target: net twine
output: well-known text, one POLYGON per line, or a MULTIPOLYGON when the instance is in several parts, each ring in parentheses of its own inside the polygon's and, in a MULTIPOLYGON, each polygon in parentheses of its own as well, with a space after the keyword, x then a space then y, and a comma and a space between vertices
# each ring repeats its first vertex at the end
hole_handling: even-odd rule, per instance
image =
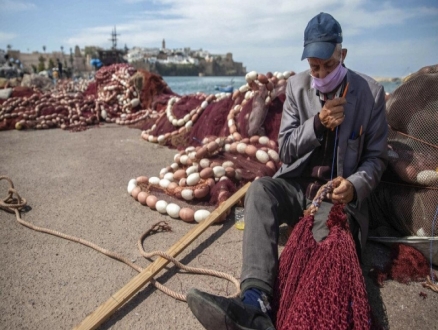
MULTIPOLYGON (((31 223, 24 220, 20 217, 20 212, 27 204, 26 199, 22 198, 18 192, 14 187, 12 180, 6 176, 0 176, 0 181, 5 180, 9 183, 8 194, 6 198, 0 200, 0 208, 10 213, 15 213, 17 221, 22 225, 36 231, 49 234, 82 244, 91 248, 103 254, 126 264, 138 272, 143 271, 143 268, 135 264, 126 258, 119 254, 106 249, 86 240, 50 229, 36 226, 31 223)), ((150 226, 152 227, 142 234, 138 241, 138 248, 141 255, 145 258, 149 259, 155 256, 159 256, 164 258, 175 264, 179 268, 187 272, 191 273, 214 276, 225 279, 233 283, 236 287, 236 292, 228 297, 231 298, 237 297, 240 293, 240 282, 230 274, 209 269, 186 266, 165 252, 159 251, 146 252, 143 247, 143 242, 147 236, 151 235, 158 232, 171 231, 170 225, 164 221, 160 221, 150 226)), ((176 292, 166 287, 155 280, 151 278, 151 283, 158 289, 168 295, 178 300, 186 301, 186 295, 176 292)))
POLYGON ((342 178, 338 177, 321 187, 309 208, 304 211, 304 216, 294 228, 280 257, 278 274, 275 286, 274 305, 276 311, 276 329, 283 330, 295 328, 306 329, 369 329, 373 322, 364 280, 355 249, 354 242, 348 228, 347 216, 343 210, 345 204, 334 204, 329 214, 327 222, 330 232, 326 239, 319 243, 313 238, 312 229, 314 216, 325 196, 341 183, 342 178))

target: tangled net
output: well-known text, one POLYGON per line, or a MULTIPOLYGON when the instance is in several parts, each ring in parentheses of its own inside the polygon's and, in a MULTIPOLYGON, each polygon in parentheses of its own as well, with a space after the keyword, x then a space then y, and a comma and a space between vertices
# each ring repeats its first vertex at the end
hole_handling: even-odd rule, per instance
MULTIPOLYGON (((317 208, 311 212, 305 212, 305 215, 294 228, 283 251, 280 255, 278 277, 275 285, 274 306, 276 313, 276 329, 282 330, 299 328, 300 329, 368 329, 372 328, 371 310, 368 301, 365 284, 352 236, 348 228, 347 217, 343 210, 345 205, 335 203, 330 212, 327 222, 330 232, 326 239, 318 243, 313 239, 312 229, 314 217, 317 208)), ((322 186, 322 192, 329 187, 333 182, 329 182, 326 186, 322 186)), ((336 178, 332 184, 336 187, 336 178)))
POLYGON ((142 129, 141 137, 148 142, 155 143, 178 149, 171 164, 162 168, 159 175, 149 177, 141 176, 130 181, 128 185, 128 192, 142 204, 174 218, 179 218, 187 222, 201 221, 207 217, 213 209, 226 200, 239 188, 247 182, 263 176, 272 176, 281 165, 278 153, 277 137, 285 94, 286 80, 292 73, 263 75, 252 71, 246 75, 247 82, 232 94, 222 93, 214 95, 207 95, 200 93, 181 97, 177 95, 167 96, 167 102, 163 103, 164 96, 160 97, 155 103, 160 109, 154 123, 144 121, 137 123, 135 127, 142 129))
MULTIPOLYGON (((140 93, 129 79, 138 71, 127 64, 115 64, 97 71, 94 80, 90 82, 83 79, 77 81, 69 80, 61 80, 48 93, 34 86, 21 86, 14 88, 11 97, 5 100, 0 100, 0 130, 14 129, 37 129, 60 128, 72 131, 84 130, 88 126, 97 125, 102 121, 123 124, 132 123, 133 112, 136 120, 146 119, 152 111, 141 110, 140 93)), ((149 89, 156 92, 154 85, 150 85, 149 89)), ((156 75, 157 85, 161 78, 156 75)), ((160 89, 162 93, 170 91, 160 89)), ((161 79, 161 86, 165 84, 161 79)), ((144 74, 151 76, 150 72, 144 74)))

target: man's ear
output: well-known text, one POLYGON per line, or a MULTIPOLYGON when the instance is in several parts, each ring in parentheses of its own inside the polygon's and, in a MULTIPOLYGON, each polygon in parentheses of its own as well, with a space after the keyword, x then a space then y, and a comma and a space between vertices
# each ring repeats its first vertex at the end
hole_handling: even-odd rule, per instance
POLYGON ((344 48, 341 50, 342 54, 343 61, 345 61, 346 56, 347 56, 348 49, 344 48))

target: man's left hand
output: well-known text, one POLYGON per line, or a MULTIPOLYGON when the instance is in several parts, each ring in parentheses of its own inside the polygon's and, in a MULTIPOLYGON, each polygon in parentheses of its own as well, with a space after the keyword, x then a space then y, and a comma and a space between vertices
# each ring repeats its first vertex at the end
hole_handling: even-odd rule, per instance
POLYGON ((327 198, 332 200, 333 203, 338 203, 347 204, 353 201, 355 189, 352 183, 346 179, 342 179, 342 180, 338 187, 335 188, 332 193, 328 194, 327 198))

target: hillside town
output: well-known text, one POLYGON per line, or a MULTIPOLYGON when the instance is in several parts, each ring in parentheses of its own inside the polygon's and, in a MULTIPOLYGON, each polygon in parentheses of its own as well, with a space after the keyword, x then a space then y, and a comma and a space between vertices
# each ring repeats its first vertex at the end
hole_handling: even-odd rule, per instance
POLYGON ((166 76, 183 75, 192 76, 196 75, 203 76, 244 76, 246 73, 246 69, 241 62, 234 62, 232 53, 220 54, 212 54, 205 50, 191 50, 189 47, 185 48, 173 49, 167 48, 165 40, 163 39, 161 48, 145 48, 135 47, 129 50, 126 55, 127 62, 138 69, 140 68, 166 76))
POLYGON ((8 78, 19 77, 27 73, 40 73, 50 76, 56 70, 58 75, 68 77, 83 77, 91 74, 102 66, 118 63, 128 63, 137 69, 142 69, 165 76, 243 76, 247 73, 243 63, 234 61, 232 53, 218 54, 212 54, 208 51, 203 49, 193 50, 189 47, 179 48, 167 48, 165 38, 160 47, 149 48, 145 47, 134 47, 130 49, 125 45, 123 49, 117 48, 117 34, 114 27, 112 34, 112 48, 106 49, 95 46, 86 46, 82 49, 78 45, 66 51, 62 45, 59 50, 47 51, 46 46, 42 46, 43 52, 37 51, 26 53, 13 49, 12 45, 8 45, 6 50, 0 49, 0 77, 8 78))

